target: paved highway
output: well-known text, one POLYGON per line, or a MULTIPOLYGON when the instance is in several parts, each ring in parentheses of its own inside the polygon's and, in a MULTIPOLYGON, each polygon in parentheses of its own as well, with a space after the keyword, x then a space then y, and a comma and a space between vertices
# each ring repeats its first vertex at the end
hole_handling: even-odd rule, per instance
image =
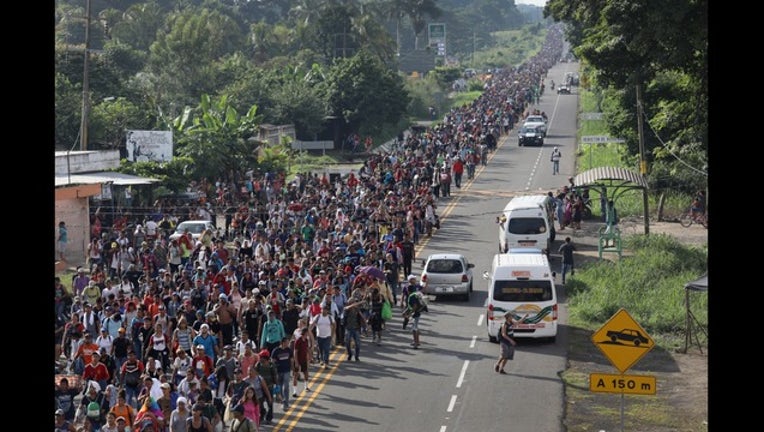
MULTIPOLYGON (((419 260, 435 252, 457 252, 465 254, 474 264, 474 291, 469 302, 457 300, 433 300, 420 322, 422 346, 417 351, 410 347, 411 333, 401 328, 400 309, 396 308, 384 334, 381 346, 372 345, 369 338, 362 339, 361 362, 348 361, 343 348, 332 353, 332 368, 311 372, 311 392, 302 392, 285 416, 277 403, 273 427, 265 430, 312 432, 324 431, 403 432, 499 431, 540 432, 563 432, 563 387, 559 374, 565 369, 567 341, 567 308, 560 304, 561 325, 556 343, 540 343, 521 339, 515 357, 506 368, 508 375, 498 375, 493 369, 500 347, 488 341, 485 326, 486 283, 481 277, 498 249, 498 229, 494 221, 512 195, 521 193, 553 191, 565 184, 574 173, 578 88, 573 86, 573 95, 558 95, 548 87, 549 80, 562 84, 565 72, 577 70, 577 63, 558 63, 548 74, 547 89, 538 107, 547 113, 549 120, 548 134, 544 147, 518 147, 515 131, 501 140, 487 167, 479 168, 475 180, 464 184, 461 190, 452 187, 452 198, 440 200, 438 211, 442 219, 442 229, 417 249, 419 260), (556 145, 562 153, 560 175, 553 176, 549 155, 556 145)), ((565 302, 564 289, 557 285, 560 301, 565 302)), ((558 271, 559 259, 552 257, 553 270, 558 271)), ((413 272, 419 274, 422 270, 417 262, 413 272)))

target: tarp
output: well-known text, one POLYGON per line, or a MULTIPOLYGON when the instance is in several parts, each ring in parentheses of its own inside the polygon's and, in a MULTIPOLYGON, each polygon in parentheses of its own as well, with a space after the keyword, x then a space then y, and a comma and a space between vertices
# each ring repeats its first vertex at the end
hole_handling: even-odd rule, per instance
POLYGON ((701 291, 708 291, 708 278, 707 273, 699 278, 693 281, 689 282, 684 286, 686 290, 701 291))
MULTIPOLYGON (((708 338, 707 332, 694 315, 691 310, 690 303, 690 291, 703 292, 708 292, 708 281, 707 272, 699 278, 685 284, 686 324, 686 334, 684 352, 686 353, 692 342, 693 330, 693 321, 696 325, 695 326, 703 332, 706 336, 708 338)), ((698 339, 697 334, 694 335, 698 346, 702 353, 701 343, 698 339)))

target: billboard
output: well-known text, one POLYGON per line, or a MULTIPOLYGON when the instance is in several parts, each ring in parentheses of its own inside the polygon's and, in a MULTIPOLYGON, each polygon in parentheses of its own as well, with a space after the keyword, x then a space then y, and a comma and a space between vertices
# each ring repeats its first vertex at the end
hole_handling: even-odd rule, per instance
POLYGON ((127 160, 134 162, 152 161, 161 162, 167 162, 172 159, 173 151, 173 140, 172 131, 156 131, 128 130, 126 134, 126 140, 127 160))
POLYGON ((446 31, 444 23, 432 23, 428 25, 428 44, 431 48, 435 48, 438 56, 446 56, 446 31))

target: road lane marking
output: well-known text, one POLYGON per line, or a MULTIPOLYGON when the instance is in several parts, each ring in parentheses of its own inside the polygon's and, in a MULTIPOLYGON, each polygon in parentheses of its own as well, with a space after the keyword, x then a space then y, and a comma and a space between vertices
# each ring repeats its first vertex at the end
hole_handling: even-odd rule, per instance
POLYGON ((447 409, 447 412, 452 412, 457 399, 457 395, 452 395, 447 409))
POLYGON ((482 324, 484 318, 484 314, 480 314, 477 322, 477 326, 480 327, 482 324))
POLYGON ((476 335, 473 335, 470 345, 470 348, 474 348, 476 343, 477 337, 476 335))
MULTIPOLYGON (((339 365, 344 362, 342 349, 339 347, 331 354, 330 359, 335 365, 329 370, 323 369, 316 372, 310 381, 311 385, 311 394, 307 399, 303 398, 293 400, 291 406, 283 415, 279 422, 274 425, 273 432, 279 432, 281 428, 286 426, 285 432, 291 432, 308 409, 334 374, 339 365), (317 387, 314 383, 322 381, 317 387), (305 404, 298 408, 299 403, 305 404), (295 417, 290 420, 288 418, 292 416, 295 417)), ((442 223, 460 201, 461 193, 451 202, 446 207, 440 217, 442 223)), ((462 185, 462 192, 467 190, 487 167, 481 165, 477 168, 473 179, 469 180, 462 185)), ((488 162, 490 162, 507 141, 509 134, 498 140, 497 147, 495 151, 488 155, 488 162)), ((431 237, 425 236, 415 248, 415 257, 427 246, 431 237)), ((469 361, 467 360, 463 368, 457 387, 461 386, 461 382, 465 371, 469 361)), ((453 405, 456 400, 456 395, 453 395, 449 410, 453 409, 453 405)), ((447 426, 441 426, 441 432, 445 432, 447 426)))
POLYGON ((465 360, 458 379, 456 386, 456 388, 460 388, 463 382, 465 374, 470 362, 469 360, 465 360))
MULTIPOLYGON (((461 189, 456 188, 455 192, 460 191, 464 192, 469 189, 479 176, 487 167, 482 165, 476 166, 476 172, 472 179, 463 182, 461 189)), ((439 216, 442 224, 447 217, 451 213, 453 209, 459 202, 462 194, 456 195, 454 200, 449 202, 444 210, 439 216)), ((488 155, 487 162, 491 162, 493 158, 503 146, 509 138, 509 134, 508 134, 502 138, 498 138, 497 147, 492 153, 488 155)), ((418 256, 427 245, 432 237, 424 236, 420 239, 420 243, 415 246, 415 251, 414 256, 418 256)))
POLYGON ((319 369, 314 375, 310 381, 311 393, 308 398, 294 399, 290 405, 290 408, 283 414, 281 418, 274 426, 273 432, 278 432, 281 427, 286 427, 286 432, 290 432, 296 425, 330 379, 334 374, 339 365, 345 361, 342 360, 343 354, 343 349, 336 349, 330 355, 330 361, 335 365, 329 369, 319 369), (291 415, 294 415, 294 419, 288 420, 291 415), (305 404, 298 408, 299 403, 305 404), (322 382, 316 386, 318 381, 322 382))

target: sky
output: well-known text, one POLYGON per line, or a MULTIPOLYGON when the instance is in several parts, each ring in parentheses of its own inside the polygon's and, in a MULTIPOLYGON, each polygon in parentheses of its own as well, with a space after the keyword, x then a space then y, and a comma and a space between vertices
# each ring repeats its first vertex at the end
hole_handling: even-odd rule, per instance
POLYGON ((546 5, 547 0, 515 0, 516 5, 517 4, 529 4, 542 7, 546 5))

